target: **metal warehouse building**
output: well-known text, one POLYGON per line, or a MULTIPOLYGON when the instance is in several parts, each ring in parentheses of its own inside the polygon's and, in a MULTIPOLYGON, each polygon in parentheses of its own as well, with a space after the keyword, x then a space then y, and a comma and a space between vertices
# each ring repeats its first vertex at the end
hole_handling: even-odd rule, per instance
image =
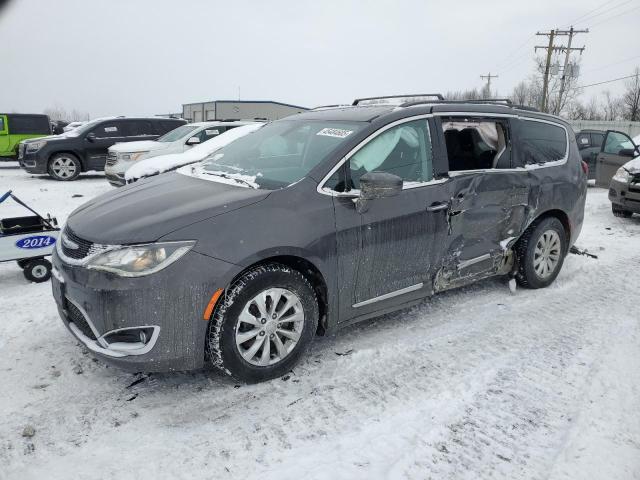
POLYGON ((304 107, 272 101, 251 101, 229 100, 216 100, 207 102, 197 103, 183 104, 183 110, 182 114, 183 118, 189 122, 196 122, 210 120, 237 119, 246 119, 263 118, 269 120, 276 120, 291 115, 309 110, 304 107))

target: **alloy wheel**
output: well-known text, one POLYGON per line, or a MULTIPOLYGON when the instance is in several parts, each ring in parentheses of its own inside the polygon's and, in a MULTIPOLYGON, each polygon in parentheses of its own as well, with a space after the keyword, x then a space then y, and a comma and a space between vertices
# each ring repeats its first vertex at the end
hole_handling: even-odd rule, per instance
POLYGON ((74 176, 76 172, 77 168, 74 162, 71 158, 67 157, 60 157, 55 159, 52 163, 52 169, 56 176, 66 179, 74 176))
POLYGON ((299 341, 303 330, 305 319, 302 303, 297 295, 289 290, 282 288, 269 288, 259 293, 246 303, 239 316, 235 331, 235 339, 237 347, 244 360, 253 365, 260 366, 266 366, 275 364, 281 361, 291 353, 299 341))
POLYGON ((537 275, 542 279, 547 278, 554 273, 559 265, 562 245, 559 235, 556 231, 551 229, 545 231, 538 239, 534 252, 534 269, 537 275))

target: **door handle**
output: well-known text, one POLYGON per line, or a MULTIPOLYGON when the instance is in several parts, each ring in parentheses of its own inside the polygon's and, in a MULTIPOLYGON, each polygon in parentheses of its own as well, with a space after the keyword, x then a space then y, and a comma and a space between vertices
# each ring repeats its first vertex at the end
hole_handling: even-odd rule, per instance
POLYGON ((450 206, 449 202, 435 202, 433 203, 427 207, 427 211, 430 212, 436 212, 448 209, 450 206))

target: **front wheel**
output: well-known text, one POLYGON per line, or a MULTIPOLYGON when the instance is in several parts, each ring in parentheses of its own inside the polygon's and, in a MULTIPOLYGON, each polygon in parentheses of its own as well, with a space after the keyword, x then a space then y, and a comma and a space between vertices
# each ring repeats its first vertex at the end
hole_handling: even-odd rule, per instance
POLYGON ((63 181, 71 181, 76 179, 79 175, 81 171, 81 164, 77 157, 71 154, 65 153, 53 155, 49 162, 48 169, 49 175, 56 180, 63 181))
POLYGON ((215 367, 245 382, 258 382, 278 377, 290 371, 314 337, 318 322, 318 304, 315 292, 307 278, 298 271, 284 265, 274 263, 256 267, 244 273, 227 291, 225 295, 219 302, 210 321, 206 347, 209 360, 215 367))
POLYGON ((23 271, 24 275, 27 280, 37 283, 41 283, 46 281, 50 279, 52 266, 50 262, 43 258, 39 258, 28 261, 24 266, 23 271))
POLYGON ((560 271, 567 252, 567 241, 565 228, 558 218, 549 217, 539 221, 534 222, 525 232, 516 245, 516 253, 518 269, 516 279, 521 286, 535 289, 546 287, 552 283, 558 275, 560 271))

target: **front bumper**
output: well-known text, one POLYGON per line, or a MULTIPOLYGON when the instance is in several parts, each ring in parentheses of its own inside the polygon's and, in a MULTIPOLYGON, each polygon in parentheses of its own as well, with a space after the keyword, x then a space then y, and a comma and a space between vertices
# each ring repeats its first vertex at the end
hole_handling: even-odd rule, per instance
POLYGON ((133 372, 153 372, 197 369, 203 367, 205 358, 205 340, 208 324, 202 316, 214 291, 225 286, 239 267, 192 251, 165 269, 149 276, 136 278, 124 278, 108 273, 65 264, 54 251, 52 258, 54 273, 52 277, 52 289, 59 313, 67 329, 96 356, 108 363, 133 372), (140 330, 145 332, 144 338, 140 338, 140 330))
POLYGON ((610 184, 608 197, 611 202, 626 210, 640 214, 640 179, 637 175, 630 181, 632 182, 625 183, 612 179, 610 184))
POLYGON ((18 161, 21 167, 29 173, 38 174, 47 174, 47 159, 40 155, 40 151, 27 153, 25 148, 24 154, 18 156, 18 161))

